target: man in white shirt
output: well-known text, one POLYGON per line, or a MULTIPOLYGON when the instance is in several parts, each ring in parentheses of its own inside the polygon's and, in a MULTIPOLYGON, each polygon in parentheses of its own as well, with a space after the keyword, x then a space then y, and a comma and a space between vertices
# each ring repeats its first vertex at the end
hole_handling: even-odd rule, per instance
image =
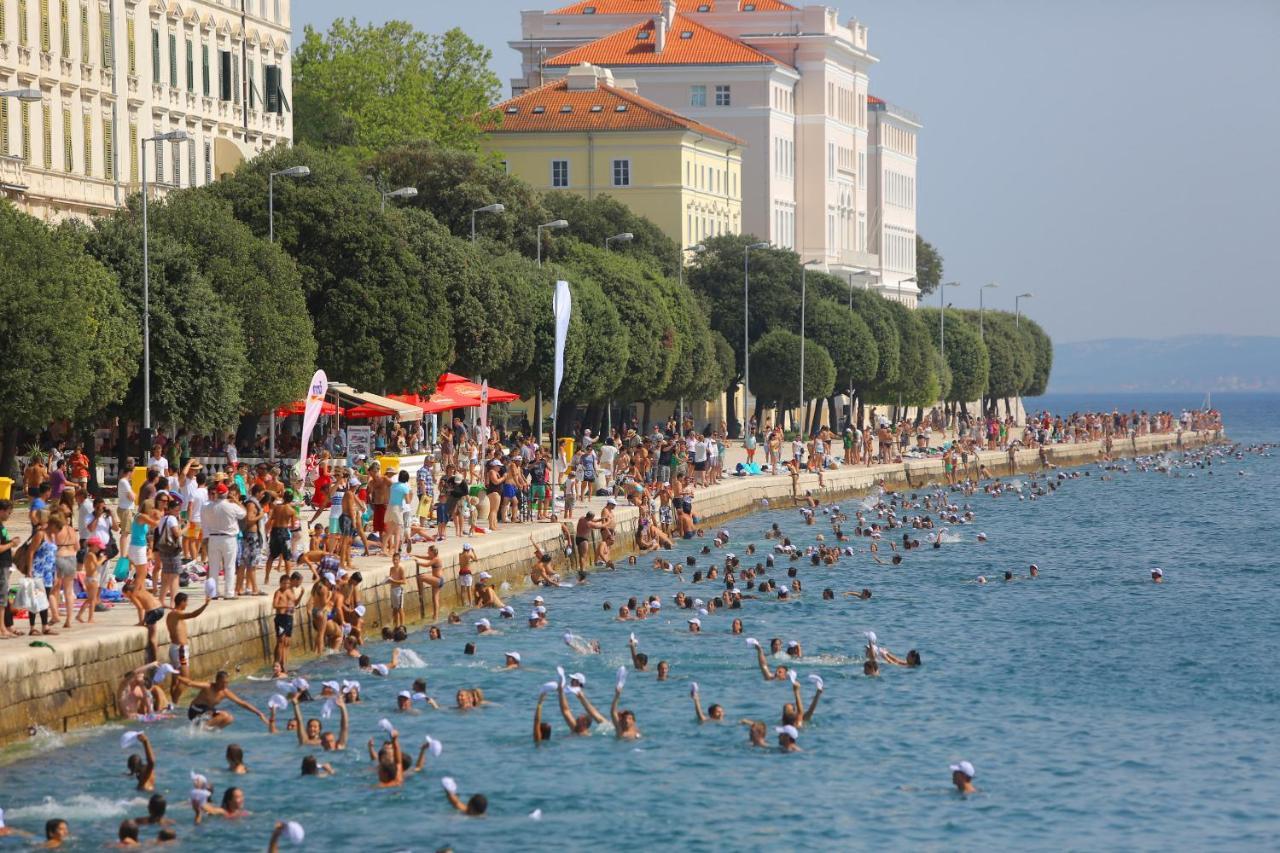
POLYGON ((613 439, 609 437, 599 451, 599 458, 600 476, 604 479, 603 488, 611 488, 616 478, 614 470, 618 449, 614 444, 613 439))
POLYGON ((169 467, 168 461, 163 454, 163 447, 158 444, 154 444, 151 449, 150 455, 147 460, 147 465, 149 469, 153 469, 159 471, 162 476, 167 475, 169 467))
POLYGON ((136 504, 136 496, 132 486, 131 479, 136 460, 132 457, 128 457, 125 461, 125 466, 121 469, 117 487, 117 516, 119 520, 121 536, 127 538, 130 533, 130 528, 136 504))
POLYGON ((696 473, 696 482, 698 486, 706 486, 706 474, 708 454, 708 447, 706 439, 703 436, 699 435, 694 439, 693 446, 694 469, 696 473))
POLYGON ((230 437, 227 442, 223 450, 229 467, 233 467, 238 465, 238 451, 234 442, 234 437, 230 437))
POLYGON ((244 507, 228 498, 228 486, 224 483, 219 483, 214 488, 213 499, 202 509, 202 529, 209 560, 209 578, 216 579, 220 570, 223 575, 223 598, 235 599, 236 563, 240 519, 244 518, 246 514, 244 507))
POLYGON ((205 555, 205 542, 201 529, 203 508, 209 503, 209 493, 206 485, 207 476, 198 462, 192 460, 187 463, 183 473, 182 492, 186 500, 187 514, 187 524, 184 534, 183 551, 184 559, 189 561, 205 555))

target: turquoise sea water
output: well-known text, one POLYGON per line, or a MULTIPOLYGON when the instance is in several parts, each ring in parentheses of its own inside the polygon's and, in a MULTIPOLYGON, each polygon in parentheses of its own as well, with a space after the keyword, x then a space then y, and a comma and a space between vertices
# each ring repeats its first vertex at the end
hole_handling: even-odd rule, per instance
MULTIPOLYGON (((302 668, 315 687, 326 678, 358 677, 366 700, 353 708, 351 750, 326 756, 339 772, 335 779, 298 779, 302 750, 289 732, 271 738, 246 714, 226 733, 191 732, 179 721, 149 727, 160 758, 159 782, 184 842, 193 849, 261 850, 277 817, 304 823, 311 849, 430 850, 449 844, 463 850, 679 848, 690 850, 941 848, 1047 849, 1184 848, 1276 849, 1280 844, 1280 612, 1275 593, 1280 459, 1247 456, 1179 477, 1133 472, 1104 481, 1098 468, 1038 501, 972 496, 977 523, 953 529, 962 542, 912 551, 902 566, 877 566, 863 554, 828 569, 797 562, 805 593, 793 604, 756 600, 703 618, 703 634, 691 635, 671 600, 679 589, 707 599, 715 591, 641 566, 593 575, 588 586, 545 592, 552 627, 534 632, 522 626, 533 592, 516 596, 517 623, 501 623, 502 636, 475 638, 470 618, 432 643, 419 631, 405 645, 426 660, 423 669, 397 669, 385 680, 355 674, 353 664, 331 659, 302 668), (606 733, 570 739, 550 696, 544 717, 556 730, 551 744, 535 749, 530 736, 537 688, 561 665, 588 676, 587 693, 606 714, 617 667, 628 662, 625 637, 634 630, 652 661, 671 661, 671 682, 658 683, 653 672, 629 674, 623 705, 635 710, 644 739, 621 743, 606 733), (751 650, 729 630, 734 615, 744 619, 747 636, 802 641, 801 677, 819 672, 828 688, 814 720, 801 734, 799 755, 751 749, 739 717, 777 722, 790 687, 761 681, 751 650), (385 715, 415 750, 426 732, 443 741, 445 752, 399 790, 376 790, 364 747, 385 715), (191 769, 206 773, 218 789, 241 784, 253 817, 192 827, 186 800, 191 769), (481 687, 493 704, 478 710, 394 714, 394 695, 422 675, 443 706, 460 687, 481 687), (866 629, 900 657, 913 647, 924 656, 921 669, 886 668, 878 680, 861 676, 860 655, 866 629), (661 618, 619 624, 601 607, 653 592, 667 605, 661 618), (447 808, 438 780, 455 776, 463 796, 483 791, 491 803, 487 818, 468 819, 447 808), (697 725, 689 698, 689 680, 699 681, 704 704, 721 703, 734 723, 697 725), (962 799, 949 787, 949 762, 973 761, 980 794, 962 799), (251 774, 235 778, 221 770, 223 749, 232 740, 243 745, 251 774), (603 655, 576 655, 560 638, 566 629, 601 642, 603 655), (871 587, 871 601, 820 599, 824 586, 840 591, 871 587), (522 652, 525 671, 499 671, 506 650, 522 652), (1150 583, 1151 566, 1165 569, 1164 585, 1150 583), (1042 569, 1038 580, 1025 579, 1031 561, 1042 569), (475 640, 479 654, 465 657, 462 646, 475 640), (999 582, 1005 568, 1023 579, 999 582)), ((0 803, 10 824, 38 832, 46 817, 66 817, 84 850, 112 840, 120 818, 146 810, 125 774, 117 724, 0 769, 0 803)), ((1256 441, 1279 439, 1280 397, 1215 396, 1234 439, 1256 441)), ((804 527, 796 511, 771 510, 728 524, 737 554, 775 521, 801 545, 829 527, 804 527)), ((1028 408, 1181 407, 1200 398, 1063 398, 1028 401, 1028 408)), ((263 708, 273 686, 242 681, 236 689, 263 708)), ((388 659, 389 643, 368 648, 375 661, 388 659)), ((770 575, 785 582, 785 562, 770 575)))

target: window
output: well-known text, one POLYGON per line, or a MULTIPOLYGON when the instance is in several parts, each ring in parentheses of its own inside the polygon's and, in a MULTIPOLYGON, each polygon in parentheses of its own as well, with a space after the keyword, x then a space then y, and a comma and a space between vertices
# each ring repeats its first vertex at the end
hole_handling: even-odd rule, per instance
POLYGON ((127 41, 127 72, 129 76, 136 76, 137 72, 136 49, 136 29, 134 20, 130 18, 126 21, 127 41))
POLYGON ((552 179, 551 183, 553 188, 567 188, 569 185, 569 162, 566 160, 552 160, 552 179))
POLYGON ((172 186, 177 187, 181 185, 181 167, 182 163, 181 152, 181 143, 174 142, 171 146, 173 173, 172 186))
POLYGON ((69 3, 63 0, 60 4, 60 39, 61 55, 65 58, 71 58, 70 10, 69 3))
POLYGON ((219 50, 219 88, 220 100, 225 101, 231 101, 233 98, 232 83, 232 56, 230 51, 219 50))
POLYGON ((185 61, 186 81, 188 92, 195 92, 194 57, 194 45, 191 39, 189 38, 185 40, 185 61))
POLYGON ((641 30, 637 32, 636 37, 637 40, 648 40, 652 33, 648 30, 641 30))
POLYGON ((103 147, 104 177, 109 180, 115 180, 114 122, 109 119, 103 119, 102 125, 103 129, 103 147))
POLYGON ((30 115, 30 102, 23 101, 20 108, 21 128, 21 140, 22 150, 21 155, 24 162, 31 163, 30 115))
POLYGON ((693 36, 693 32, 689 30, 685 30, 680 32, 680 39, 685 40, 690 40, 693 36))
POLYGON ((17 8, 18 22, 18 42, 20 46, 27 46, 29 42, 28 35, 28 21, 26 0, 18 0, 17 8))
POLYGON ((160 35, 158 29, 153 27, 151 32, 152 38, 152 58, 153 84, 160 84, 161 78, 160 43, 160 35))
POLYGON ((51 26, 49 0, 40 0, 40 47, 42 52, 47 53, 51 53, 51 26))
POLYGON ((828 143, 827 160, 828 169, 827 171, 829 180, 834 179, 836 171, 836 157, 835 155, 836 147, 834 143, 828 143))
POLYGON ((129 126, 130 168, 130 181, 136 184, 139 180, 139 131, 136 123, 131 122, 129 126))
POLYGON ((91 63, 90 48, 89 10, 87 5, 82 5, 80 9, 81 47, 81 61, 84 63, 91 63))
POLYGON ((85 112, 82 117, 83 141, 82 139, 83 157, 83 172, 85 176, 93 177, 93 144, 92 115, 85 112))
POLYGON ((206 184, 212 183, 212 170, 213 166, 211 152, 211 143, 207 141, 203 143, 204 163, 204 180, 206 184))
POLYGON ((630 186, 630 161, 627 159, 614 159, 612 165, 612 178, 613 186, 618 187, 626 187, 630 186))
POLYGON ((170 32, 168 36, 169 68, 169 85, 174 88, 178 88, 179 82, 178 76, 177 49, 176 34, 170 32))
POLYGON ((256 78, 256 63, 252 60, 248 61, 246 82, 248 90, 248 104, 250 109, 255 109, 257 105, 256 97, 257 93, 254 81, 256 78))
POLYGON ((731 106, 731 87, 728 85, 716 85, 715 90, 715 105, 719 107, 731 106))
POLYGON ((100 14, 100 30, 102 63, 104 67, 112 68, 114 64, 113 31, 113 25, 108 11, 102 10, 100 14))
POLYGON ((73 126, 72 113, 69 108, 64 108, 63 113, 64 157, 64 171, 71 174, 74 170, 73 126))
POLYGON ((866 152, 858 152, 858 165, 857 170, 858 184, 859 188, 866 188, 866 152))
POLYGON ((0 3, 0 41, 7 41, 7 24, 5 7, 4 3, 0 3))
POLYGON ((207 43, 202 43, 201 47, 202 73, 202 94, 207 97, 210 95, 210 74, 209 51, 207 43))
POLYGON ((707 93, 705 85, 694 85, 690 87, 690 106, 695 107, 705 107, 707 104, 706 97, 707 93))
POLYGON ((267 112, 283 114, 283 94, 281 80, 282 76, 280 67, 275 65, 266 65, 264 69, 264 96, 267 112))
POLYGON ((50 171, 53 167, 53 130, 52 107, 46 103, 42 105, 42 152, 43 168, 50 171))
POLYGON ((196 160, 196 146, 193 140, 187 147, 188 153, 188 184, 193 187, 196 186, 197 177, 196 160))

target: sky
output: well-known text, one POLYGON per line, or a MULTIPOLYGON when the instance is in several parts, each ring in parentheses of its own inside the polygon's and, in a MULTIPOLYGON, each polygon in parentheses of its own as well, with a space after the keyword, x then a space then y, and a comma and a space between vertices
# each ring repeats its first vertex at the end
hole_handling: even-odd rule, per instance
MULTIPOLYGON (((871 93, 916 111, 925 125, 919 142, 918 229, 944 256, 949 304, 976 308, 980 285, 995 281, 986 304, 1012 311, 1016 293, 1035 294, 1021 305, 1059 342, 1117 337, 1155 338, 1188 334, 1280 335, 1280 271, 1260 261, 1260 250, 1280 240, 1280 99, 1274 88, 1280 79, 1280 3, 1275 0, 896 0, 827 0, 845 19, 856 16, 870 27, 870 49, 881 60, 871 71, 871 93)), ((519 10, 564 5, 534 0, 377 0, 357 17, 366 23, 402 18, 431 33, 457 26, 490 48, 506 94, 519 59, 506 42, 519 36, 519 10)), ((298 0, 294 5, 295 43, 306 24, 324 29, 334 17, 352 14, 346 0, 298 0)))

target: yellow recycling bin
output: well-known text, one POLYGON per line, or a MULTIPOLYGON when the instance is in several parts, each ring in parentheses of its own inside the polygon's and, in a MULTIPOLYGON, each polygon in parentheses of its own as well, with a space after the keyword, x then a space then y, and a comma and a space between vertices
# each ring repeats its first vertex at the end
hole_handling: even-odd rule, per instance
POLYGON ((130 479, 135 497, 140 494, 142 486, 146 479, 148 468, 145 466, 135 466, 131 475, 130 479))
POLYGON ((574 457, 575 449, 575 440, 571 437, 562 437, 559 440, 562 463, 567 467, 574 457))
POLYGON ((0 500, 10 500, 12 487, 14 480, 7 477, 0 477, 0 500))

